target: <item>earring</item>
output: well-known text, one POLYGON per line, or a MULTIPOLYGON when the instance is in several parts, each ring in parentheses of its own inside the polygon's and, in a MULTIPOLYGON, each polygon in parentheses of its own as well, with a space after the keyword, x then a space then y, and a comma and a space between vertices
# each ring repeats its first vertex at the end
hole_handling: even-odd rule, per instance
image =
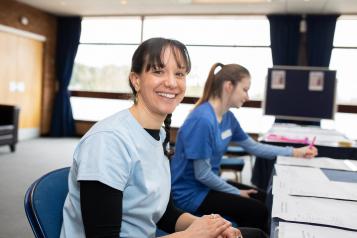
POLYGON ((136 88, 135 88, 138 93, 140 89, 140 82, 138 79, 136 82, 136 88))

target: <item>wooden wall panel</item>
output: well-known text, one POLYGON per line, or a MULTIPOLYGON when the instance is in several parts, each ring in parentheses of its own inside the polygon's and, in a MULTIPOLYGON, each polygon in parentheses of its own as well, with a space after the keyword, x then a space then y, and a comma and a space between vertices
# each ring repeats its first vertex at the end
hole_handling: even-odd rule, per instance
POLYGON ((0 35, 0 48, 2 53, 0 55, 0 65, 7 65, 0 70, 1 84, 3 87, 0 88, 0 103, 9 104, 14 104, 20 106, 20 128, 33 128, 40 129, 41 121, 41 99, 43 67, 43 43, 35 40, 19 36, 9 33, 2 32, 0 35), (15 88, 11 89, 11 85, 15 85, 15 88))
POLYGON ((16 57, 17 51, 12 49, 16 49, 17 37, 0 31, 0 89, 0 102, 5 102, 8 100, 15 100, 10 97, 14 96, 10 93, 9 88, 11 81, 16 78, 16 62, 16 57))
MULTIPOLYGON (((43 45, 43 75, 41 92, 42 90, 41 113, 41 134, 48 134, 49 130, 56 87, 55 64, 56 34, 57 32, 57 17, 53 15, 24 4, 11 0, 0 0, 0 24, 22 30, 38 34, 46 37, 46 41, 43 45), (21 16, 26 16, 29 20, 29 25, 22 25, 19 20, 21 16)), ((3 79, 1 74, 3 69, 1 64, 0 74, 0 78, 3 79)), ((3 54, 1 49, 0 55, 4 55, 3 54)), ((0 47, 4 47, 2 45, 0 42, 0 47)), ((3 87, 1 81, 0 87, 3 87)))
POLYGON ((24 92, 18 92, 19 100, 21 100, 21 106, 22 113, 20 116, 20 126, 27 128, 36 128, 40 129, 41 106, 42 88, 42 62, 43 50, 43 43, 38 41, 21 37, 18 37, 17 60, 17 82, 21 82, 24 84, 25 88, 24 92))

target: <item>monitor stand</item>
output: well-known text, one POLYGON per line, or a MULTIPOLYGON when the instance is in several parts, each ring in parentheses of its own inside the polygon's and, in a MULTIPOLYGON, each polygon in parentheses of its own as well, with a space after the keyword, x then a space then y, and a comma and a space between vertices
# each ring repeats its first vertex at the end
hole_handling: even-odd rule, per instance
POLYGON ((298 120, 282 119, 278 119, 276 118, 274 122, 275 123, 289 123, 301 125, 305 126, 309 125, 307 126, 319 126, 320 128, 321 124, 320 121, 304 121, 298 120))

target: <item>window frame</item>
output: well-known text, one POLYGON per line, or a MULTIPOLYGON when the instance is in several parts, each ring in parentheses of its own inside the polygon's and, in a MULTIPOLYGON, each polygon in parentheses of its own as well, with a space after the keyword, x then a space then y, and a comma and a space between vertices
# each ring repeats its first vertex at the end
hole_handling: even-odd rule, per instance
MULTIPOLYGON (((352 113, 357 113, 357 103, 355 104, 337 104, 337 112, 352 113)), ((341 49, 348 50, 350 49, 357 50, 357 44, 356 42, 356 46, 345 46, 339 45, 335 46, 335 42, 333 42, 333 44, 331 52, 331 56, 332 58, 332 51, 335 49, 341 49)), ((338 18, 337 17, 336 25, 337 27, 337 22, 340 20, 347 20, 352 19, 357 21, 357 15, 350 15, 352 16, 347 15, 343 15, 338 18)), ((335 29, 335 33, 336 35, 336 31, 335 29)), ((336 101, 338 101, 337 98, 336 101)), ((331 58, 330 60, 331 63, 331 58)), ((337 90, 336 91, 337 93, 337 90)))
MULTIPOLYGON (((132 98, 132 95, 129 93, 106 92, 96 91, 72 90, 69 90, 71 97, 87 97, 92 98, 115 99, 124 99, 128 100, 132 98)), ((193 44, 187 44, 187 46, 193 46, 216 47, 237 47, 260 48, 271 48, 271 45, 264 46, 262 45, 227 45, 193 44)), ((357 113, 357 105, 341 104, 337 104, 337 112, 344 113, 357 113)), ((251 100, 246 102, 243 107, 254 108, 262 108, 262 100, 251 100)), ((80 44, 103 45, 138 45, 135 43, 80 43, 80 44)), ((200 98, 196 97, 185 97, 182 102, 183 103, 193 104, 200 98)), ((141 34, 140 39, 143 40, 143 30, 144 22, 146 15, 135 15, 141 18, 141 34)), ((333 46, 333 48, 344 49, 357 49, 357 47, 343 47, 339 46, 337 47, 333 46)), ((228 15, 205 14, 205 16, 230 16, 228 15)), ((158 17, 168 15, 148 15, 147 17, 157 16, 158 17)), ((176 17, 185 16, 189 16, 191 15, 171 15, 176 17)), ((133 17, 132 15, 128 16, 121 15, 120 17, 133 17)), ((74 120, 77 121, 82 121, 80 120, 74 120)), ((192 15, 193 16, 197 15, 192 15)))

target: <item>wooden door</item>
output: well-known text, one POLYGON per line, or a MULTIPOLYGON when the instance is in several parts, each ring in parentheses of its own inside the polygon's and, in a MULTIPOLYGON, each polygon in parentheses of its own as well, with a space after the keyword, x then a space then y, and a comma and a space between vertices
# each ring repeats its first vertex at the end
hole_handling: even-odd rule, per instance
POLYGON ((14 104, 20 106, 20 128, 39 129, 40 128, 41 108, 43 60, 43 42, 37 40, 7 32, 0 32, 0 103, 5 104, 14 104))

